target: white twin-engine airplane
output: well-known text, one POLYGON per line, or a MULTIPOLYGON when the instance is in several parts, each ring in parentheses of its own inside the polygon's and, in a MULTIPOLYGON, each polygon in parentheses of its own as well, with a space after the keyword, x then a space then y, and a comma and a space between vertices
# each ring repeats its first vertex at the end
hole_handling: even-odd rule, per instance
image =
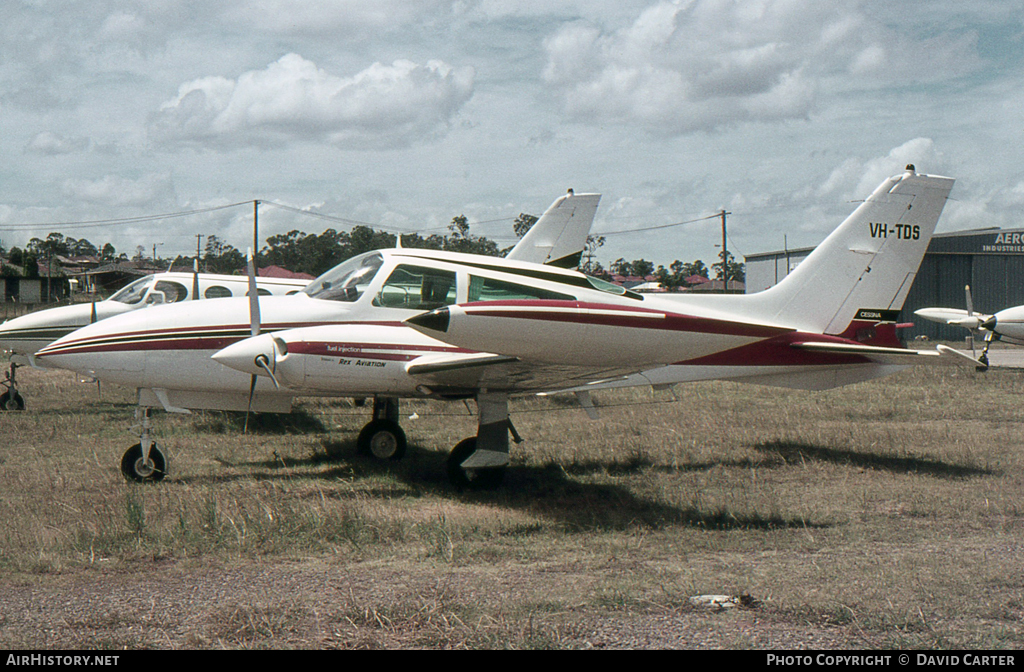
POLYGON ((970 286, 965 287, 967 309, 935 308, 925 308, 915 311, 915 315, 932 321, 965 328, 973 331, 979 329, 985 332, 985 347, 978 361, 984 367, 988 367, 988 352, 993 341, 1002 341, 1015 345, 1024 345, 1024 305, 1006 308, 992 315, 974 312, 970 286))
MULTIPOLYGON (((754 295, 676 296, 639 295, 574 272, 490 260, 442 257, 422 252, 414 274, 390 253, 384 255, 387 272, 379 273, 366 287, 363 303, 387 306, 398 296, 419 294, 438 277, 448 277, 442 284, 456 287, 438 307, 405 319, 404 325, 391 322, 322 326, 274 332, 239 342, 212 356, 220 363, 257 376, 272 377, 281 387, 303 395, 375 395, 375 418, 360 434, 360 447, 380 457, 400 457, 406 441, 397 421, 397 398, 421 396, 448 399, 475 398, 479 409, 478 432, 455 447, 448 460, 449 477, 457 486, 496 487, 509 461, 509 434, 518 439, 508 415, 508 398, 513 394, 573 391, 591 412, 590 390, 633 385, 668 385, 688 381, 718 379, 819 390, 880 377, 919 363, 975 365, 974 360, 942 345, 931 351, 906 350, 896 337, 895 323, 953 184, 953 179, 917 174, 911 165, 903 174, 887 179, 795 270, 775 287, 754 295)), ((354 267, 378 258, 377 253, 348 261, 354 267)))
MULTIPOLYGON (((16 368, 27 365, 40 366, 34 357, 34 353, 56 340, 92 323, 139 309, 162 304, 193 300, 245 296, 249 289, 247 277, 202 273, 164 272, 144 276, 123 287, 106 300, 51 308, 33 312, 0 323, 0 351, 12 352, 10 368, 1 384, 5 389, 0 395, 0 410, 25 410, 24 399, 18 391, 16 381, 16 368)), ((308 280, 260 277, 256 279, 258 293, 263 294, 284 295, 298 293, 308 284, 308 280)))
MULTIPOLYGON (((125 477, 132 480, 160 480, 165 474, 166 458, 150 437, 149 409, 159 408, 178 413, 193 409, 288 412, 298 391, 278 385, 256 364, 258 376, 239 372, 213 362, 210 357, 231 344, 256 334, 317 325, 335 325, 345 333, 355 333, 353 342, 375 344, 366 357, 333 356, 334 376, 353 382, 337 396, 374 396, 374 419, 361 434, 360 445, 366 451, 372 437, 378 455, 391 435, 377 431, 382 425, 397 427, 398 400, 407 390, 393 382, 405 362, 420 354, 458 352, 403 325, 404 319, 439 306, 496 295, 505 298, 549 298, 549 292, 531 286, 530 276, 537 273, 580 280, 584 276, 561 268, 579 263, 601 195, 570 193, 555 200, 505 259, 401 248, 363 254, 347 261, 314 280, 297 296, 263 296, 253 306, 247 298, 159 306, 97 322, 61 338, 36 352, 36 359, 44 365, 70 369, 102 381, 137 388, 142 427, 140 441, 126 452, 121 465, 125 477), (480 268, 483 275, 513 279, 513 283, 494 278, 471 286, 467 269, 480 268), (511 274, 499 273, 503 268, 514 269, 511 274)), ((411 394, 421 396, 412 385, 411 394)))

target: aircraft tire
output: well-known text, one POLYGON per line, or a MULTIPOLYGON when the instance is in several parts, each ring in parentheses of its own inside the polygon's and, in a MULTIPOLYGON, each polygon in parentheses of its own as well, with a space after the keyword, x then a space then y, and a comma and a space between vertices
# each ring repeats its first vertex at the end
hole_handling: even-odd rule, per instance
POLYGON ((1 394, 0 395, 0 410, 11 411, 20 411, 25 410, 25 403, 23 398, 16 390, 8 390, 1 394))
POLYGON ((494 490, 502 485, 507 467, 498 467, 466 470, 460 465, 475 452, 477 441, 476 437, 470 437, 458 443, 451 452, 447 460, 447 472, 450 482, 459 490, 470 490, 483 491, 494 490))
POLYGON ((370 422, 362 429, 357 439, 357 446, 360 453, 380 460, 399 460, 404 456, 407 446, 406 436, 399 424, 393 421, 385 419, 377 419, 370 422))
POLYGON ((135 444, 125 452, 121 462, 121 471, 126 480, 137 482, 158 482, 166 476, 166 459, 163 453, 155 444, 151 447, 149 464, 143 462, 141 444, 135 444))

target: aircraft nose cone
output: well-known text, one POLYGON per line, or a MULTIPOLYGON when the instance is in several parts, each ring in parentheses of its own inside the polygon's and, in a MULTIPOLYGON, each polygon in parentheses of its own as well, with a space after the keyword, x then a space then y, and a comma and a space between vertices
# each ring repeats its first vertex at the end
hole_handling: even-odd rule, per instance
POLYGON ((212 355, 212 359, 225 366, 250 374, 261 374, 263 370, 256 362, 257 357, 267 357, 269 361, 273 361, 275 352, 271 338, 268 333, 257 337, 245 339, 228 346, 212 355))
POLYGON ((447 332, 449 327, 450 319, 450 314, 447 307, 443 307, 408 318, 405 322, 411 325, 425 329, 441 332, 447 332))

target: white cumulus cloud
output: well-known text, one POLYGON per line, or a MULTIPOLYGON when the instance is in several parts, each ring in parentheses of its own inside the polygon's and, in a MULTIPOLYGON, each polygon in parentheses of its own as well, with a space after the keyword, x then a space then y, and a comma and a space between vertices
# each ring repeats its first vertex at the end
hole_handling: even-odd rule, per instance
POLYGON ((164 103, 150 121, 150 135, 164 144, 191 144, 210 147, 273 146, 292 139, 327 142, 343 148, 384 148, 405 147, 443 134, 473 92, 474 69, 456 68, 435 59, 421 65, 402 59, 388 65, 376 63, 351 77, 340 77, 329 73, 292 52, 262 70, 246 72, 235 79, 208 76, 180 85, 177 97, 164 103))
POLYGON ((693 0, 689 2, 658 2, 640 13, 631 25, 608 31, 584 20, 565 24, 543 42, 548 62, 543 72, 544 81, 561 95, 565 111, 576 119, 601 123, 607 120, 636 123, 656 134, 678 134, 728 127, 744 121, 774 121, 809 118, 825 96, 841 89, 873 88, 914 81, 921 82, 963 74, 978 64, 974 40, 969 34, 922 40, 894 32, 855 5, 822 3, 817 0, 767 0, 731 3, 721 0, 693 0))

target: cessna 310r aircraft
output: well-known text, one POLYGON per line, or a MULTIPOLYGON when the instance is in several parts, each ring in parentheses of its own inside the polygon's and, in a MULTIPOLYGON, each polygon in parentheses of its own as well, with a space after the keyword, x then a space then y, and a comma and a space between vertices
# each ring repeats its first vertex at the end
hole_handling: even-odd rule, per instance
MULTIPOLYGON (((388 272, 378 274, 364 289, 363 303, 386 306, 426 284, 426 277, 448 278, 442 285, 456 288, 434 309, 407 318, 404 323, 342 324, 277 331, 238 342, 213 355, 219 363, 259 376, 298 394, 391 397, 476 398, 479 413, 477 434, 455 446, 448 460, 448 473, 455 485, 485 488, 500 484, 509 459, 509 434, 518 439, 509 418, 508 398, 515 394, 573 390, 585 408, 591 405, 589 391, 627 385, 669 385, 686 381, 722 379, 806 389, 825 389, 882 376, 922 363, 976 365, 974 360, 942 345, 932 351, 907 350, 896 338, 895 321, 955 180, 920 174, 910 165, 903 174, 887 179, 803 262, 778 285, 759 294, 661 297, 634 293, 573 271, 422 254, 414 261, 384 259, 388 272), (420 277, 399 274, 395 263, 416 263, 420 277)), ((406 441, 397 422, 397 400, 392 412, 380 412, 363 432, 366 448, 380 457, 400 457, 406 441)), ((377 252, 347 261, 351 268, 380 263, 377 252)))
MULTIPOLYGON (((34 357, 34 353, 54 341, 82 327, 104 319, 146 307, 189 300, 244 296, 249 290, 247 277, 204 273, 164 272, 144 276, 130 283, 105 300, 91 303, 83 303, 40 310, 0 323, 0 351, 12 351, 10 368, 0 385, 6 389, 0 395, 0 410, 25 410, 24 399, 18 391, 16 381, 16 368, 27 365, 40 366, 34 357)), ((258 293, 263 294, 283 295, 297 293, 308 284, 308 280, 261 277, 257 279, 258 293)))
POLYGON ((985 345, 982 355, 977 359, 984 369, 989 365, 988 352, 993 341, 1002 341, 1015 345, 1024 345, 1024 306, 1017 306, 1006 308, 991 315, 974 312, 971 289, 968 285, 965 289, 967 309, 933 308, 925 308, 915 311, 915 315, 931 321, 967 328, 972 332, 979 329, 985 332, 985 345))
MULTIPOLYGON (((365 254, 346 261, 310 283, 299 295, 284 297, 268 296, 257 299, 225 299, 205 305, 177 303, 119 316, 84 327, 36 352, 36 358, 46 365, 70 369, 99 380, 136 388, 142 417, 140 442, 129 449, 122 461, 122 472, 131 480, 159 480, 165 475, 166 459, 150 436, 149 409, 159 408, 176 413, 194 409, 288 412, 297 393, 265 377, 241 373, 210 361, 210 356, 236 341, 264 332, 323 324, 348 325, 358 331, 390 326, 423 343, 431 340, 402 325, 403 319, 436 307, 478 297, 482 289, 470 286, 464 268, 513 267, 528 272, 573 274, 561 268, 579 263, 601 195, 570 193, 557 199, 504 259, 433 251, 398 248, 365 254)), ((366 386, 358 396, 374 396, 374 419, 397 418, 398 403, 389 383, 366 386)), ((506 297, 549 296, 544 290, 498 284, 485 289, 506 297)), ((381 358, 353 363, 352 371, 378 367, 381 358)), ((365 445, 377 425, 371 422, 360 443, 365 445)), ((439 351, 451 350, 438 342, 439 351)))

